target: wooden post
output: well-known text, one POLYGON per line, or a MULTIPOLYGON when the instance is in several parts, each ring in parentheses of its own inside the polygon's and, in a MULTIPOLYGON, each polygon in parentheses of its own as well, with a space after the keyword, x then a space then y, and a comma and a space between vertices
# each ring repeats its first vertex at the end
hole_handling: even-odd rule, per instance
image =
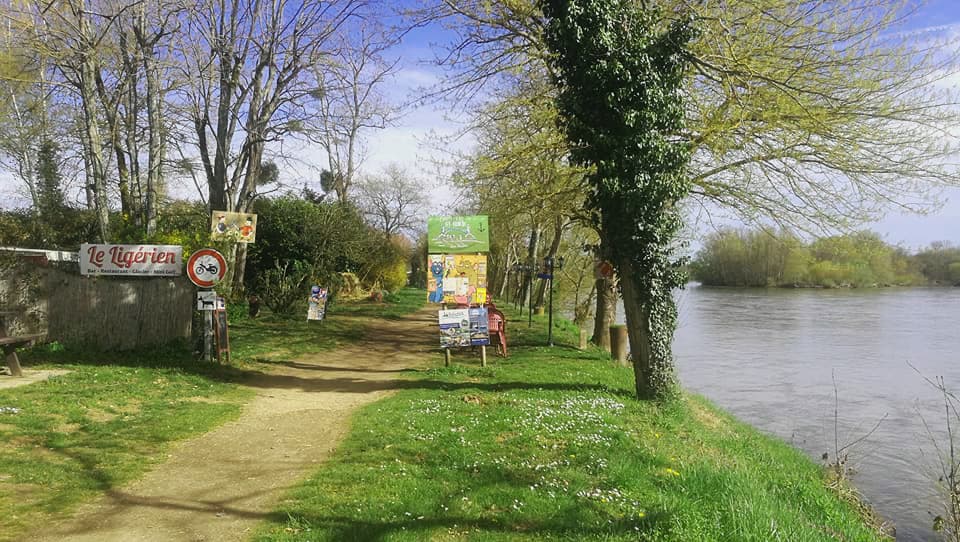
POLYGON ((578 350, 584 350, 587 348, 588 340, 588 331, 585 329, 579 329, 579 341, 578 350))
MULTIPOLYGON (((9 345, 4 345, 3 350, 5 354, 5 361, 12 377, 22 377, 22 370, 16 352, 16 345, 11 344, 9 345)), ((6 338, 6 324, 3 315, 0 313, 0 338, 6 338)))
POLYGON ((450 365, 451 357, 450 348, 444 348, 445 367, 449 367, 450 365))
POLYGON ((481 367, 486 367, 487 365, 486 345, 481 345, 481 367))
POLYGON ((16 347, 12 345, 4 348, 6 352, 5 358, 6 364, 10 372, 12 377, 22 377, 22 370, 16 352, 16 347))
POLYGON ((214 358, 213 323, 213 311, 204 311, 204 346, 203 359, 207 362, 212 362, 214 358))
POLYGON ((627 365, 628 334, 626 326, 620 325, 610 326, 610 340, 612 357, 622 365, 627 365))

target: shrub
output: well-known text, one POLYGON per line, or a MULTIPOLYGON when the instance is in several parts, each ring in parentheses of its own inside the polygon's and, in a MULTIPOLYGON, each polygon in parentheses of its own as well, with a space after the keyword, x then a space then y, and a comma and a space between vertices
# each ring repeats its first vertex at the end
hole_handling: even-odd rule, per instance
POLYGON ((261 274, 270 272, 285 262, 300 261, 311 266, 314 280, 333 289, 341 272, 359 272, 370 259, 376 255, 371 249, 372 240, 378 235, 366 225, 357 211, 352 206, 338 203, 315 203, 289 196, 260 200, 255 207, 258 217, 257 243, 249 247, 247 270, 245 277, 248 287, 262 283, 261 274))
POLYGON ((299 305, 299 301, 307 299, 311 280, 313 276, 313 269, 303 261, 285 262, 282 266, 277 262, 274 268, 261 273, 258 288, 261 300, 276 314, 287 315, 293 314, 299 305))

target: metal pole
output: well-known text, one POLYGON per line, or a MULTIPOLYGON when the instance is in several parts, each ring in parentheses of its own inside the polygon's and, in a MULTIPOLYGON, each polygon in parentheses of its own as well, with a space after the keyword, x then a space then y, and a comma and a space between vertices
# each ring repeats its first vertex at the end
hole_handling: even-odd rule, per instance
POLYGON ((548 345, 552 347, 554 344, 552 338, 553 305, 553 276, 554 270, 553 259, 551 258, 549 262, 549 304, 548 327, 548 345))
POLYGON ((533 304, 532 306, 533 298, 532 299, 533 291, 533 276, 532 271, 528 271, 528 286, 527 290, 528 318, 528 327, 532 327, 532 314, 533 304))

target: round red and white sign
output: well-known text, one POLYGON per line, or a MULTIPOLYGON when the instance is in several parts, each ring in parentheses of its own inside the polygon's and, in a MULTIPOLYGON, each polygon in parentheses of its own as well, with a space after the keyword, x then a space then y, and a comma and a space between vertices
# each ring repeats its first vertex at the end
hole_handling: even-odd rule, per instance
POLYGON ((191 281, 196 285, 202 288, 210 288, 224 278, 226 271, 226 262, 222 254, 213 249, 204 248, 194 252, 190 257, 187 263, 187 274, 191 281))

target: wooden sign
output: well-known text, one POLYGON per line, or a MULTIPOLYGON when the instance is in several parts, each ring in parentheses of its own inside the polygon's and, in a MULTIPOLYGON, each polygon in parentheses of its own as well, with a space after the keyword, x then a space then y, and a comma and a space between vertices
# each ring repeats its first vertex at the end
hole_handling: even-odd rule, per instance
POLYGON ((79 254, 80 274, 85 275, 161 276, 180 276, 182 267, 182 247, 173 245, 124 245, 102 244, 82 244, 79 254))

